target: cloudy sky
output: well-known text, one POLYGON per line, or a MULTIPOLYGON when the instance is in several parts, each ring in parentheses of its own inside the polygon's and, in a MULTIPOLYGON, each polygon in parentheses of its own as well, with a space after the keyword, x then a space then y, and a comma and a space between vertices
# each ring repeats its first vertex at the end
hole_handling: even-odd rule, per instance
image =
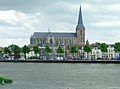
POLYGON ((89 42, 92 43, 97 42, 101 42, 112 43, 120 41, 120 0, 71 0, 0 0, 0 46, 5 47, 3 46, 7 46, 11 44, 16 44, 20 46, 27 45, 29 44, 29 39, 31 35, 35 32, 47 32, 49 28, 51 32, 75 32, 75 30, 77 23, 78 17, 78 13, 80 5, 81 3, 83 16, 84 25, 86 29, 86 39, 89 39, 89 42))

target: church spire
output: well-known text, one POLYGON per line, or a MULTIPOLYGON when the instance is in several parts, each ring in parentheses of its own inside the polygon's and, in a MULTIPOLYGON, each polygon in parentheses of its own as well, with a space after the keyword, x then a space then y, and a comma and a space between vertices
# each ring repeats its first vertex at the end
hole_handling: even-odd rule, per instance
POLYGON ((83 25, 82 15, 81 4, 80 6, 79 13, 78 24, 79 26, 79 24, 83 25))
POLYGON ((81 29, 85 29, 84 24, 83 26, 83 22, 82 13, 81 6, 80 4, 79 14, 78 21, 77 28, 81 29))

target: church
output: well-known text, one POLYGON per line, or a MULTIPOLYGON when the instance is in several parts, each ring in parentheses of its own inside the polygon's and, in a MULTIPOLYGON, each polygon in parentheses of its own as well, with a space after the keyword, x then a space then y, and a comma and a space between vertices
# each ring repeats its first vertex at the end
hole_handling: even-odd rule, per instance
POLYGON ((80 46, 85 44, 85 28, 83 24, 82 12, 81 7, 82 6, 80 6, 78 18, 78 23, 76 27, 76 32, 72 33, 64 32, 65 33, 61 32, 34 32, 34 33, 30 38, 30 45, 36 45, 40 46, 51 45, 57 46, 58 45, 69 45, 69 46, 73 45, 80 46))

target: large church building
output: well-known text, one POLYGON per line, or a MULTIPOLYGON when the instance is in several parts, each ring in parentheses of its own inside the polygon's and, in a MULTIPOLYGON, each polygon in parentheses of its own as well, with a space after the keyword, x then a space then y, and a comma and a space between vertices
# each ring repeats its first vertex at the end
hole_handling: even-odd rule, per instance
POLYGON ((85 28, 83 24, 82 13, 81 6, 80 6, 78 19, 78 23, 76 27, 76 32, 72 33, 64 32, 34 32, 34 33, 30 38, 30 45, 36 45, 40 46, 47 45, 56 45, 54 46, 61 45, 79 45, 77 46, 84 45, 85 43, 85 28))

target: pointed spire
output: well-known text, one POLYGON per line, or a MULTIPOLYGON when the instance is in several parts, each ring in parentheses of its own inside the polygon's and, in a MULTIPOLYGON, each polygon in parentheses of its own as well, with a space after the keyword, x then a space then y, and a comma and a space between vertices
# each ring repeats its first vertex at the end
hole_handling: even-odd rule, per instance
POLYGON ((89 45, 89 42, 87 38, 86 44, 89 45))
POLYGON ((85 29, 84 25, 83 24, 82 13, 81 6, 80 4, 79 15, 78 20, 77 29, 81 29, 81 30, 85 29))
POLYGON ((79 24, 83 25, 82 14, 81 6, 80 4, 79 14, 78 25, 81 25, 79 24))

